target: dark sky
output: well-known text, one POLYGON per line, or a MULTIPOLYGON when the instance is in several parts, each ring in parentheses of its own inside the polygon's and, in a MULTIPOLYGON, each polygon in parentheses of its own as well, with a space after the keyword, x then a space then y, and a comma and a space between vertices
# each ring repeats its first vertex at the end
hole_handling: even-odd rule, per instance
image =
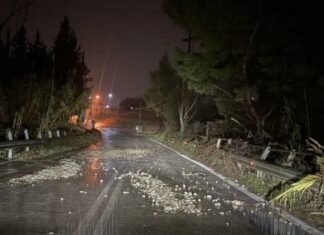
MULTIPOLYGON (((108 52, 107 61, 103 78, 102 89, 102 93, 106 94, 111 90, 113 77, 116 76, 116 80, 113 92, 115 102, 127 96, 133 97, 143 94, 149 83, 149 77, 148 72, 156 68, 161 57, 166 50, 170 50, 176 46, 182 46, 181 39, 186 35, 171 22, 163 11, 160 5, 160 0, 34 0, 35 4, 28 11, 28 19, 25 24, 30 37, 33 37, 36 29, 40 29, 42 37, 48 45, 52 46, 54 38, 58 31, 60 23, 65 15, 69 17, 72 27, 76 32, 80 44, 86 55, 86 62, 91 71, 90 76, 96 79, 96 91, 98 86, 102 71, 106 53, 108 52)), ((8 12, 8 7, 13 0, 0 0, 0 14, 2 15, 8 12)), ((24 20, 24 13, 12 20, 12 26, 18 25, 24 20)), ((21 4, 29 0, 20 0, 21 4)))

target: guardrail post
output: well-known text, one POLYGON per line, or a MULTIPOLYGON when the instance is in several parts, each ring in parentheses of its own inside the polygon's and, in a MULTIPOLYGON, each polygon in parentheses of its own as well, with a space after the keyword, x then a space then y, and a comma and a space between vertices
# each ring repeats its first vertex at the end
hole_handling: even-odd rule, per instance
POLYGON ((29 136, 28 129, 25 128, 23 132, 24 132, 25 140, 29 140, 29 136))
POLYGON ((227 145, 231 145, 232 143, 232 139, 231 138, 227 140, 227 145))
POLYGON ((221 145, 221 143, 222 139, 220 138, 219 137, 216 144, 216 148, 220 149, 221 145))
POLYGON ((40 130, 38 130, 36 137, 38 139, 42 139, 42 134, 40 130))
POLYGON ((48 132, 48 138, 51 139, 52 137, 52 133, 50 129, 48 132))
POLYGON ((59 138, 61 137, 60 132, 59 130, 56 130, 56 137, 59 138))
POLYGON ((9 129, 6 129, 6 137, 8 141, 12 141, 13 139, 13 137, 11 129, 7 128, 9 129))
POLYGON ((25 149, 26 152, 29 152, 30 151, 30 147, 28 146, 26 146, 25 149))
POLYGON ((262 160, 266 160, 266 159, 271 151, 271 147, 269 146, 267 146, 262 154, 260 158, 262 160))
POLYGON ((67 135, 66 131, 64 129, 63 131, 63 136, 66 137, 67 135))
POLYGON ((11 160, 13 156, 13 149, 8 149, 7 154, 7 156, 8 160, 11 160))

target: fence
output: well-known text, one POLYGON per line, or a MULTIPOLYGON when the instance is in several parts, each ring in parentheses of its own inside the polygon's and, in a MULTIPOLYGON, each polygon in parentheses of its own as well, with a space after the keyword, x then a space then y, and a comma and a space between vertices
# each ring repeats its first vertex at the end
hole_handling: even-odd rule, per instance
POLYGON ((6 154, 6 159, 10 161, 13 157, 14 152, 13 150, 17 148, 25 148, 25 152, 30 150, 30 146, 35 145, 42 144, 46 141, 53 138, 62 138, 67 136, 67 134, 65 130, 55 129, 57 130, 51 130, 44 132, 37 131, 33 139, 28 129, 24 129, 22 132, 23 139, 16 140, 13 136, 12 130, 8 128, 4 131, 5 133, 5 137, 6 141, 0 142, 0 150, 5 150, 6 154))

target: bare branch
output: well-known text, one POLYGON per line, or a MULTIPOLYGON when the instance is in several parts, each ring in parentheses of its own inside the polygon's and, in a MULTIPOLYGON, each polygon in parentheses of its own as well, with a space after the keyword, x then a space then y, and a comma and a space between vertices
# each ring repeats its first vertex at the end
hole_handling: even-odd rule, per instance
POLYGON ((15 0, 11 8, 11 10, 8 16, 1 22, 0 23, 0 33, 6 25, 7 24, 8 24, 11 19, 20 12, 28 8, 35 3, 34 2, 34 1, 29 2, 19 7, 17 7, 19 0, 15 0))

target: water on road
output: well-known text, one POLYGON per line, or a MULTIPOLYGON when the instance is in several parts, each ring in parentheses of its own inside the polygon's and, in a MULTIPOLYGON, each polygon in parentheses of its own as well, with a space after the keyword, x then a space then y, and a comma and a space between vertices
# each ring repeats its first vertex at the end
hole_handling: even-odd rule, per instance
POLYGON ((258 203, 225 183, 214 175, 178 155, 174 152, 144 137, 130 134, 126 134, 114 129, 103 129, 103 139, 102 144, 98 146, 94 145, 84 151, 63 155, 52 161, 44 161, 42 167, 28 168, 30 172, 37 171, 26 176, 27 172, 12 175, 8 178, 2 178, 0 186, 0 234, 13 235, 17 234, 32 235, 40 234, 123 235, 147 235, 184 234, 188 235, 231 234, 303 234, 297 228, 288 222, 277 219, 262 203, 258 203))

